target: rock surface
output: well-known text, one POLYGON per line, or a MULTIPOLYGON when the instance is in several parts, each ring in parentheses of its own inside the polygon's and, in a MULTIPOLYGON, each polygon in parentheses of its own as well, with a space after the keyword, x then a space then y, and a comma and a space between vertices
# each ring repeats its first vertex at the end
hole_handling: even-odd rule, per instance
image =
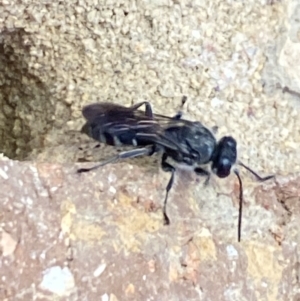
POLYGON ((100 1, 49 1, 3 0, 0 7, 0 151, 12 160, 0 159, 0 300, 153 300, 162 301, 191 300, 220 301, 245 300, 249 301, 300 300, 300 251, 299 216, 300 138, 299 73, 300 43, 299 1, 226 1, 222 0, 100 1), (263 184, 255 182, 251 176, 242 170, 245 200, 241 243, 237 243, 238 183, 233 175, 223 180, 213 178, 209 186, 204 187, 202 179, 183 171, 176 174, 176 184, 170 195, 168 211, 172 223, 169 227, 163 226, 161 208, 169 175, 159 169, 156 159, 121 162, 81 176, 76 173, 77 166, 91 165, 118 150, 98 144, 78 133, 84 121, 80 112, 84 105, 99 101, 111 101, 125 105, 147 100, 151 102, 155 112, 172 116, 178 111, 183 96, 188 97, 184 109, 184 118, 200 121, 208 127, 218 126, 217 138, 230 134, 237 139, 239 158, 259 173, 276 175, 276 179, 263 184))
POLYGON ((1 300, 53 300, 55 294, 64 300, 298 300, 300 296, 299 289, 299 261, 300 191, 298 186, 300 175, 277 179, 267 184, 249 184, 243 221, 242 240, 239 244, 236 236, 238 195, 233 175, 226 183, 226 190, 215 192, 215 183, 204 188, 202 183, 179 173, 176 188, 171 194, 168 210, 171 221, 171 226, 164 226, 161 212, 166 176, 163 172, 153 173, 136 164, 118 163, 87 174, 76 174, 76 166, 40 163, 36 164, 2 160, 0 166, 1 202, 0 206, 2 235, 1 243, 2 255, 0 259, 1 300))

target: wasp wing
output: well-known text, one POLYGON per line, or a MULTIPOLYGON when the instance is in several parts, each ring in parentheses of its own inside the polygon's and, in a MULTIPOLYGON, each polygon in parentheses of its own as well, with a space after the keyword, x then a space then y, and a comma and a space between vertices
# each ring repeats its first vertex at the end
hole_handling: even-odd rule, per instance
POLYGON ((94 139, 107 144, 116 146, 121 145, 125 145, 144 146, 153 144, 176 151, 184 151, 175 139, 165 136, 165 130, 172 127, 181 125, 190 121, 180 120, 162 115, 154 114, 148 117, 144 111, 122 106, 117 104, 109 103, 97 103, 86 106, 82 111, 83 115, 87 120, 87 122, 83 127, 82 131, 94 139))

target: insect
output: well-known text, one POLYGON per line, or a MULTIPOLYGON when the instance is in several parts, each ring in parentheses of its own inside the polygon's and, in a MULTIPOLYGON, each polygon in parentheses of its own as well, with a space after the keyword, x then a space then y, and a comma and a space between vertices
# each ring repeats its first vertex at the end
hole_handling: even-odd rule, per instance
POLYGON ((162 153, 161 166, 164 171, 172 173, 167 185, 163 208, 164 224, 168 225, 170 222, 167 212, 167 204, 169 193, 173 185, 176 168, 172 163, 168 162, 169 159, 176 163, 191 167, 196 174, 202 176, 206 176, 205 185, 209 182, 211 173, 215 174, 222 179, 230 175, 232 169, 238 179, 240 188, 239 197, 238 242, 241 238, 242 212, 243 200, 243 187, 241 178, 238 170, 234 165, 240 165, 246 169, 255 176, 258 181, 267 181, 275 176, 262 177, 241 162, 237 160, 237 144, 235 139, 230 136, 224 136, 217 142, 213 132, 199 122, 195 122, 183 119, 181 112, 177 113, 174 117, 169 117, 153 113, 151 104, 145 101, 136 104, 130 107, 126 107, 116 104, 103 102, 87 105, 82 109, 82 113, 87 121, 81 131, 94 139, 103 143, 114 146, 127 145, 134 146, 131 150, 122 152, 90 168, 82 168, 78 170, 79 173, 91 171, 107 164, 115 162, 121 159, 131 158, 141 156, 150 156, 156 153, 162 153), (208 167, 209 163, 211 167, 209 171, 208 167), (139 109, 144 106, 145 110, 139 109))

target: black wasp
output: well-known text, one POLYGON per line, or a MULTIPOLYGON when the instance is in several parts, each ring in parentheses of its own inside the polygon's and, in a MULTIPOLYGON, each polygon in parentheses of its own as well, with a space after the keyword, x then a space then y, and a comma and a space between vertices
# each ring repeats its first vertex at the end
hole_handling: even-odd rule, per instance
POLYGON ((166 188, 166 193, 163 206, 164 224, 170 223, 166 210, 168 195, 174 181, 175 168, 171 163, 167 162, 168 157, 176 163, 191 167, 197 175, 204 176, 207 178, 205 182, 207 184, 209 180, 211 172, 207 169, 207 164, 211 162, 211 171, 219 177, 222 178, 229 176, 232 168, 238 179, 240 187, 239 206, 238 235, 238 241, 240 241, 241 235, 242 208, 243 202, 243 190, 241 178, 237 169, 232 167, 236 164, 244 167, 250 172, 260 181, 265 181, 274 177, 273 176, 261 177, 256 173, 237 159, 237 144, 235 139, 230 136, 225 136, 217 141, 213 133, 199 122, 193 122, 181 118, 182 113, 178 113, 173 117, 168 117, 157 114, 153 114, 151 104, 145 101, 136 104, 130 107, 125 107, 117 104, 109 103, 97 103, 88 105, 83 108, 82 113, 87 121, 81 130, 86 134, 96 140, 106 144, 115 146, 126 145, 135 146, 132 150, 121 152, 117 155, 108 159, 101 163, 88 169, 83 168, 78 170, 79 173, 90 171, 121 159, 131 158, 141 156, 150 156, 155 153, 162 152, 162 157, 161 166, 164 171, 171 172, 171 176, 166 188), (144 105, 145 111, 139 109, 144 105))

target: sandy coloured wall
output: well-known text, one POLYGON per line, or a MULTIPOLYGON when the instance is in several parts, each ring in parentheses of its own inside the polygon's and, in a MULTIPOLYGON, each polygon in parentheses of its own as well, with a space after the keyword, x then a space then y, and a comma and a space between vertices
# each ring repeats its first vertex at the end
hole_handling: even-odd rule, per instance
POLYGON ((13 160, 31 159, 28 163, 0 160, 0 216, 2 240, 0 295, 2 300, 41 300, 55 300, 57 294, 66 300, 300 300, 299 210, 300 136, 299 106, 300 42, 299 16, 300 6, 296 1, 168 1, 25 1, 3 0, 0 6, 0 151, 13 160), (172 225, 167 229, 163 226, 160 208, 168 175, 155 168, 147 168, 147 164, 121 163, 78 178, 74 162, 96 161, 115 151, 94 142, 78 133, 83 123, 81 108, 89 103, 105 100, 128 105, 144 100, 151 101, 155 112, 173 116, 180 107, 182 96, 188 97, 184 109, 185 118, 201 121, 209 127, 218 126, 218 137, 229 134, 237 138, 239 155, 242 161, 263 174, 275 173, 278 179, 263 186, 253 181, 249 174, 242 172, 245 190, 245 208, 243 224, 244 241, 239 245, 236 241, 237 205, 237 188, 234 176, 224 180, 215 179, 210 187, 204 188, 194 176, 183 174, 178 176, 170 207, 172 225), (53 272, 63 284, 59 291, 55 284, 44 285, 53 272))

